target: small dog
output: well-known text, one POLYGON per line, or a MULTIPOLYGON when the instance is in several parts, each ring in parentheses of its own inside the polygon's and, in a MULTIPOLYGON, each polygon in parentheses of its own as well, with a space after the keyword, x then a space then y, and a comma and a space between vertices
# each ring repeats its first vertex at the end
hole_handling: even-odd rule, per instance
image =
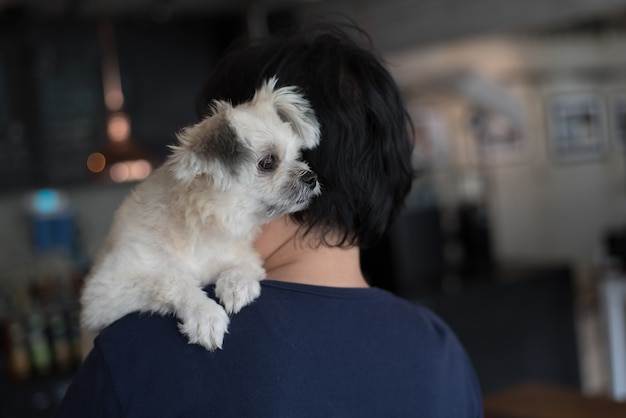
POLYGON ((235 313, 258 297, 265 273, 260 258, 251 246, 262 224, 273 218, 305 209, 312 198, 321 192, 316 174, 300 158, 300 150, 314 147, 319 143, 320 127, 308 102, 294 87, 276 88, 276 78, 271 78, 256 91, 252 100, 235 107, 223 101, 214 101, 210 116, 177 134, 178 144, 171 147, 172 153, 161 167, 135 188, 116 212, 110 232, 85 283, 81 298, 81 323, 88 329, 97 331, 131 312, 173 313, 179 320, 179 328, 189 341, 211 350, 221 347, 229 322, 228 313, 235 313), (215 292, 224 308, 206 295, 201 288, 215 282, 215 292))

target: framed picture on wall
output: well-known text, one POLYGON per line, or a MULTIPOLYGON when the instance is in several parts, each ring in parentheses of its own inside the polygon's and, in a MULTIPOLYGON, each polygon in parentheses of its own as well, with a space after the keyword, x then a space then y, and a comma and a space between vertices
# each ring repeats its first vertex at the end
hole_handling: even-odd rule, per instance
POLYGON ((604 155, 607 147, 607 141, 606 116, 601 96, 591 93, 565 93, 554 96, 550 99, 547 107, 549 147, 552 154, 557 161, 564 162, 575 162, 592 160, 600 158, 604 155))
POLYGON ((487 111, 479 108, 472 108, 469 113, 468 121, 469 141, 468 145, 471 157, 476 163, 489 165, 508 164, 523 162, 528 156, 528 144, 527 137, 518 124, 505 115, 487 111))
POLYGON ((626 91, 612 94, 610 102, 611 130, 613 141, 617 149, 626 152, 626 91))

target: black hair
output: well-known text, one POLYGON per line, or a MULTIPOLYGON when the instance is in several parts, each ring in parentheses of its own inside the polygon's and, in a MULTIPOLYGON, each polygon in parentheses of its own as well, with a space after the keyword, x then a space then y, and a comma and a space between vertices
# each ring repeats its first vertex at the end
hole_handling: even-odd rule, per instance
POLYGON ((196 104, 199 117, 210 112, 209 104, 213 99, 227 100, 235 105, 251 99, 255 90, 265 80, 276 74, 279 86, 294 85, 299 87, 312 106, 321 127, 321 143, 317 148, 303 152, 303 158, 317 174, 322 186, 322 194, 314 199, 305 211, 293 214, 292 218, 304 227, 305 235, 312 232, 319 235, 319 243, 332 246, 372 246, 382 237, 399 211, 411 186, 413 175, 411 160, 413 145, 411 125, 397 85, 372 49, 370 39, 356 26, 317 25, 305 27, 300 30, 238 44, 230 49, 218 63, 198 95, 196 104), (361 42, 353 38, 356 33, 361 42))

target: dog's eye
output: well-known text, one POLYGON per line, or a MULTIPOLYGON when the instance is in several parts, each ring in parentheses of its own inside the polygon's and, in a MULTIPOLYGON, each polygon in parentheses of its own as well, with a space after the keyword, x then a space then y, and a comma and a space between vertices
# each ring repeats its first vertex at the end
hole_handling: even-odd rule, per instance
POLYGON ((277 164, 277 160, 275 156, 272 154, 267 154, 258 162, 258 166, 259 170, 267 172, 272 171, 276 168, 277 164))

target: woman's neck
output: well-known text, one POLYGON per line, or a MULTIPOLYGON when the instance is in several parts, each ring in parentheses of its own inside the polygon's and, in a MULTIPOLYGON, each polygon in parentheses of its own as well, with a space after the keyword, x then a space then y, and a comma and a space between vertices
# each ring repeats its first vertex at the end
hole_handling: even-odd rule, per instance
POLYGON ((336 287, 369 287, 361 272, 358 247, 342 248, 309 245, 306 238, 298 235, 298 226, 289 220, 280 219, 271 223, 265 227, 256 247, 264 261, 264 267, 267 272, 267 279, 273 280, 321 286, 336 287))
POLYGON ((360 269, 358 248, 343 249, 326 247, 312 248, 295 248, 285 252, 279 251, 265 261, 265 267, 267 274, 267 279, 313 285, 335 287, 368 287, 360 269))

